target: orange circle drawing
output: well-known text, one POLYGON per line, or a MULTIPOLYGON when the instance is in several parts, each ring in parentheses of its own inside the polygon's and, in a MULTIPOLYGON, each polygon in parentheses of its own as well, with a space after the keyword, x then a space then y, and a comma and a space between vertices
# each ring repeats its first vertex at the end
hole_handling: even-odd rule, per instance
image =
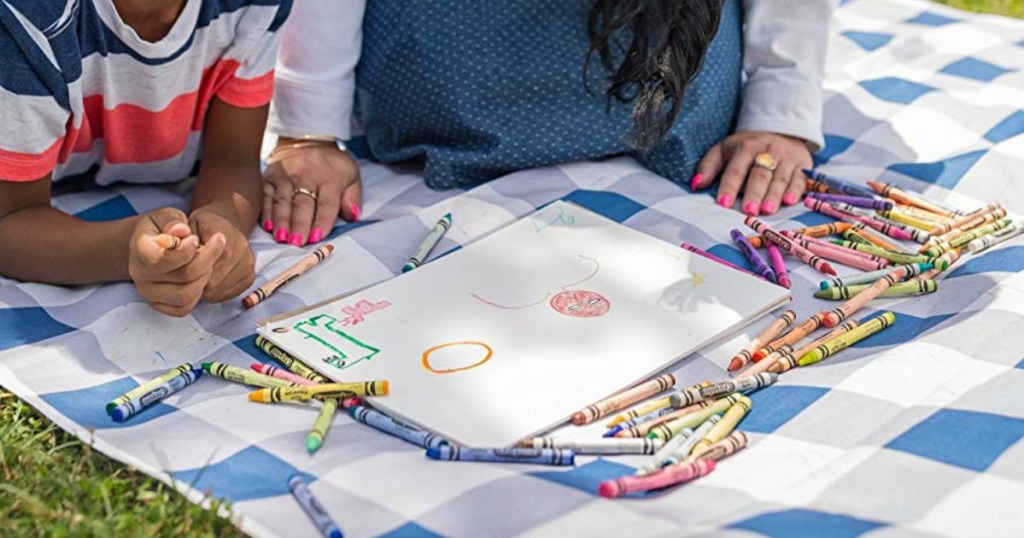
POLYGON ((425 369, 433 373, 440 374, 448 374, 475 368, 487 362, 493 354, 492 348, 485 343, 473 341, 461 341, 438 345, 430 348, 425 351, 422 356, 422 364, 425 369), (431 366, 429 360, 431 354, 436 351, 444 348, 465 345, 480 346, 486 350, 486 354, 483 359, 476 363, 461 367, 446 369, 436 369, 431 366))

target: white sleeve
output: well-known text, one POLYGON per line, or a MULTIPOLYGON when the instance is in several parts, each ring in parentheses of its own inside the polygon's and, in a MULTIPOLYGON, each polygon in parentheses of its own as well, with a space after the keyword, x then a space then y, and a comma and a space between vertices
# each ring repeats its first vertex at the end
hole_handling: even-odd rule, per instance
POLYGON ((822 130, 823 102, 823 83, 830 22, 838 0, 744 0, 745 16, 743 67, 746 78, 743 88, 737 131, 768 131, 797 137, 808 141, 813 152, 824 145, 822 130))
POLYGON ((366 0, 300 0, 294 2, 290 17, 281 30, 281 39, 275 78, 274 97, 268 127, 274 134, 286 136, 315 135, 330 135, 343 139, 351 138, 351 125, 355 88, 355 69, 361 55, 362 25, 366 0))

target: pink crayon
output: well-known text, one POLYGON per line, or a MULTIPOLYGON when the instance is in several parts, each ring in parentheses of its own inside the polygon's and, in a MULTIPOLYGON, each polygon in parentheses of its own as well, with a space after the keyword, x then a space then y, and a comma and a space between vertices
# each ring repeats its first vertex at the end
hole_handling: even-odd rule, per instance
POLYGON ((699 459, 691 463, 682 463, 668 466, 654 473, 642 476, 627 476, 603 482, 599 485, 598 490, 599 495, 606 498, 615 498, 635 492, 653 490, 687 482, 708 474, 715 468, 716 462, 712 460, 699 459))
POLYGON ((788 275, 788 271, 786 267, 782 252, 777 245, 767 240, 766 248, 770 263, 775 271, 779 285, 787 289, 791 288, 792 282, 788 275))
POLYGON ((767 281, 767 279, 759 275, 740 267, 701 249, 687 243, 681 243, 680 245, 683 249, 701 256, 747 274, 767 281))
POLYGON ((254 363, 249 367, 258 373, 287 381, 293 383, 306 386, 313 386, 318 384, 317 382, 297 375, 286 370, 269 365, 258 363, 254 363))
POLYGON ((794 241, 782 235, 754 217, 748 216, 743 222, 749 227, 765 237, 765 238, 818 271, 828 275, 836 275, 835 270, 824 260, 798 244, 794 241))
MULTIPOLYGON (((823 258, 854 268, 866 271, 870 271, 882 269, 889 266, 888 260, 872 260, 862 256, 864 253, 857 252, 858 255, 851 254, 852 250, 836 248, 834 244, 830 247, 816 242, 809 241, 813 238, 806 238, 790 234, 786 235, 811 252, 823 258)), ((788 233, 784 231, 783 234, 788 233)))
POLYGON ((817 199, 808 197, 804 201, 804 205, 808 208, 814 211, 839 220, 852 223, 860 223, 872 228, 892 238, 904 240, 912 240, 912 236, 905 231, 870 217, 852 214, 841 211, 832 205, 817 199))

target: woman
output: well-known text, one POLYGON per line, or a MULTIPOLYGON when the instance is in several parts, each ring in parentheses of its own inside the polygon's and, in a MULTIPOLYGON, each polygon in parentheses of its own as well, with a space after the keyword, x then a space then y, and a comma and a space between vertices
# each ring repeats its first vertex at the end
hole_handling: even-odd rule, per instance
POLYGON ((295 7, 283 36, 270 129, 281 137, 266 174, 263 226, 279 241, 299 245, 319 241, 330 231, 338 214, 347 220, 359 219, 360 187, 357 165, 334 141, 350 139, 353 114, 363 126, 372 155, 381 162, 422 161, 425 181, 434 188, 466 187, 521 169, 630 153, 652 171, 701 191, 719 179, 718 204, 732 208, 742 189, 741 209, 749 215, 770 214, 797 201, 805 186, 800 169, 811 165, 811 152, 821 147, 822 82, 828 30, 834 0, 707 0, 541 0, 453 3, 425 1, 306 0, 295 7))

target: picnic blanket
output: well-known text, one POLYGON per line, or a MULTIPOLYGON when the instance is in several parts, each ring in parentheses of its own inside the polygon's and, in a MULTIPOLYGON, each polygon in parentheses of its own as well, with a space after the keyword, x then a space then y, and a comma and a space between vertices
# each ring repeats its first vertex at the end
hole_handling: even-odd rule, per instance
MULTIPOLYGON (((1024 242, 1017 240, 960 261, 932 295, 905 300, 877 300, 863 315, 882 308, 896 312, 897 325, 814 367, 791 370, 776 385, 753 394, 754 408, 739 427, 750 435, 750 446, 695 483, 645 500, 609 501, 594 495, 599 481, 630 472, 637 458, 579 458, 574 469, 428 461, 420 449, 338 415, 323 449, 311 458, 303 443, 316 410, 247 402, 245 387, 208 377, 123 424, 111 422, 103 403, 176 364, 214 359, 239 366, 268 359, 252 344, 256 320, 392 278, 440 214, 451 211, 456 221, 437 252, 454 250, 556 199, 567 199, 664 240, 691 243, 733 260, 740 260, 727 235, 743 218, 646 171, 628 157, 519 172, 469 191, 433 192, 422 185, 415 168, 363 164, 366 198, 363 221, 339 226, 331 233, 335 256, 249 312, 234 302, 202 306, 185 319, 164 318, 141 303, 131 284, 68 288, 0 280, 0 383, 97 449, 177 487, 196 503, 212 497, 228 499, 239 527, 256 536, 314 536, 316 531, 287 492, 287 477, 301 472, 348 536, 583 536, 587 535, 708 536, 1010 536, 1024 530, 1024 397, 1024 272, 1024 242)), ((1024 161, 1024 23, 957 12, 916 0, 847 1, 838 11, 830 53, 826 118, 827 146, 816 158, 822 170, 850 179, 882 178, 964 209, 997 200, 1014 212, 1024 211, 1024 187, 1012 177, 1024 161)), ((58 197, 54 205, 84 219, 118 218, 168 205, 185 207, 180 193, 151 186, 119 187, 58 197)), ((697 353, 680 364, 680 385, 726 377, 724 366, 745 340, 767 324, 767 318, 726 344, 697 353)), ((252 235, 261 283, 294 262, 305 251, 274 243, 259 230, 252 235)), ((810 296, 822 276, 791 260, 795 310, 803 317, 830 305, 810 296)), ((817 224, 825 220, 798 207, 765 220, 779 227, 817 224)))

